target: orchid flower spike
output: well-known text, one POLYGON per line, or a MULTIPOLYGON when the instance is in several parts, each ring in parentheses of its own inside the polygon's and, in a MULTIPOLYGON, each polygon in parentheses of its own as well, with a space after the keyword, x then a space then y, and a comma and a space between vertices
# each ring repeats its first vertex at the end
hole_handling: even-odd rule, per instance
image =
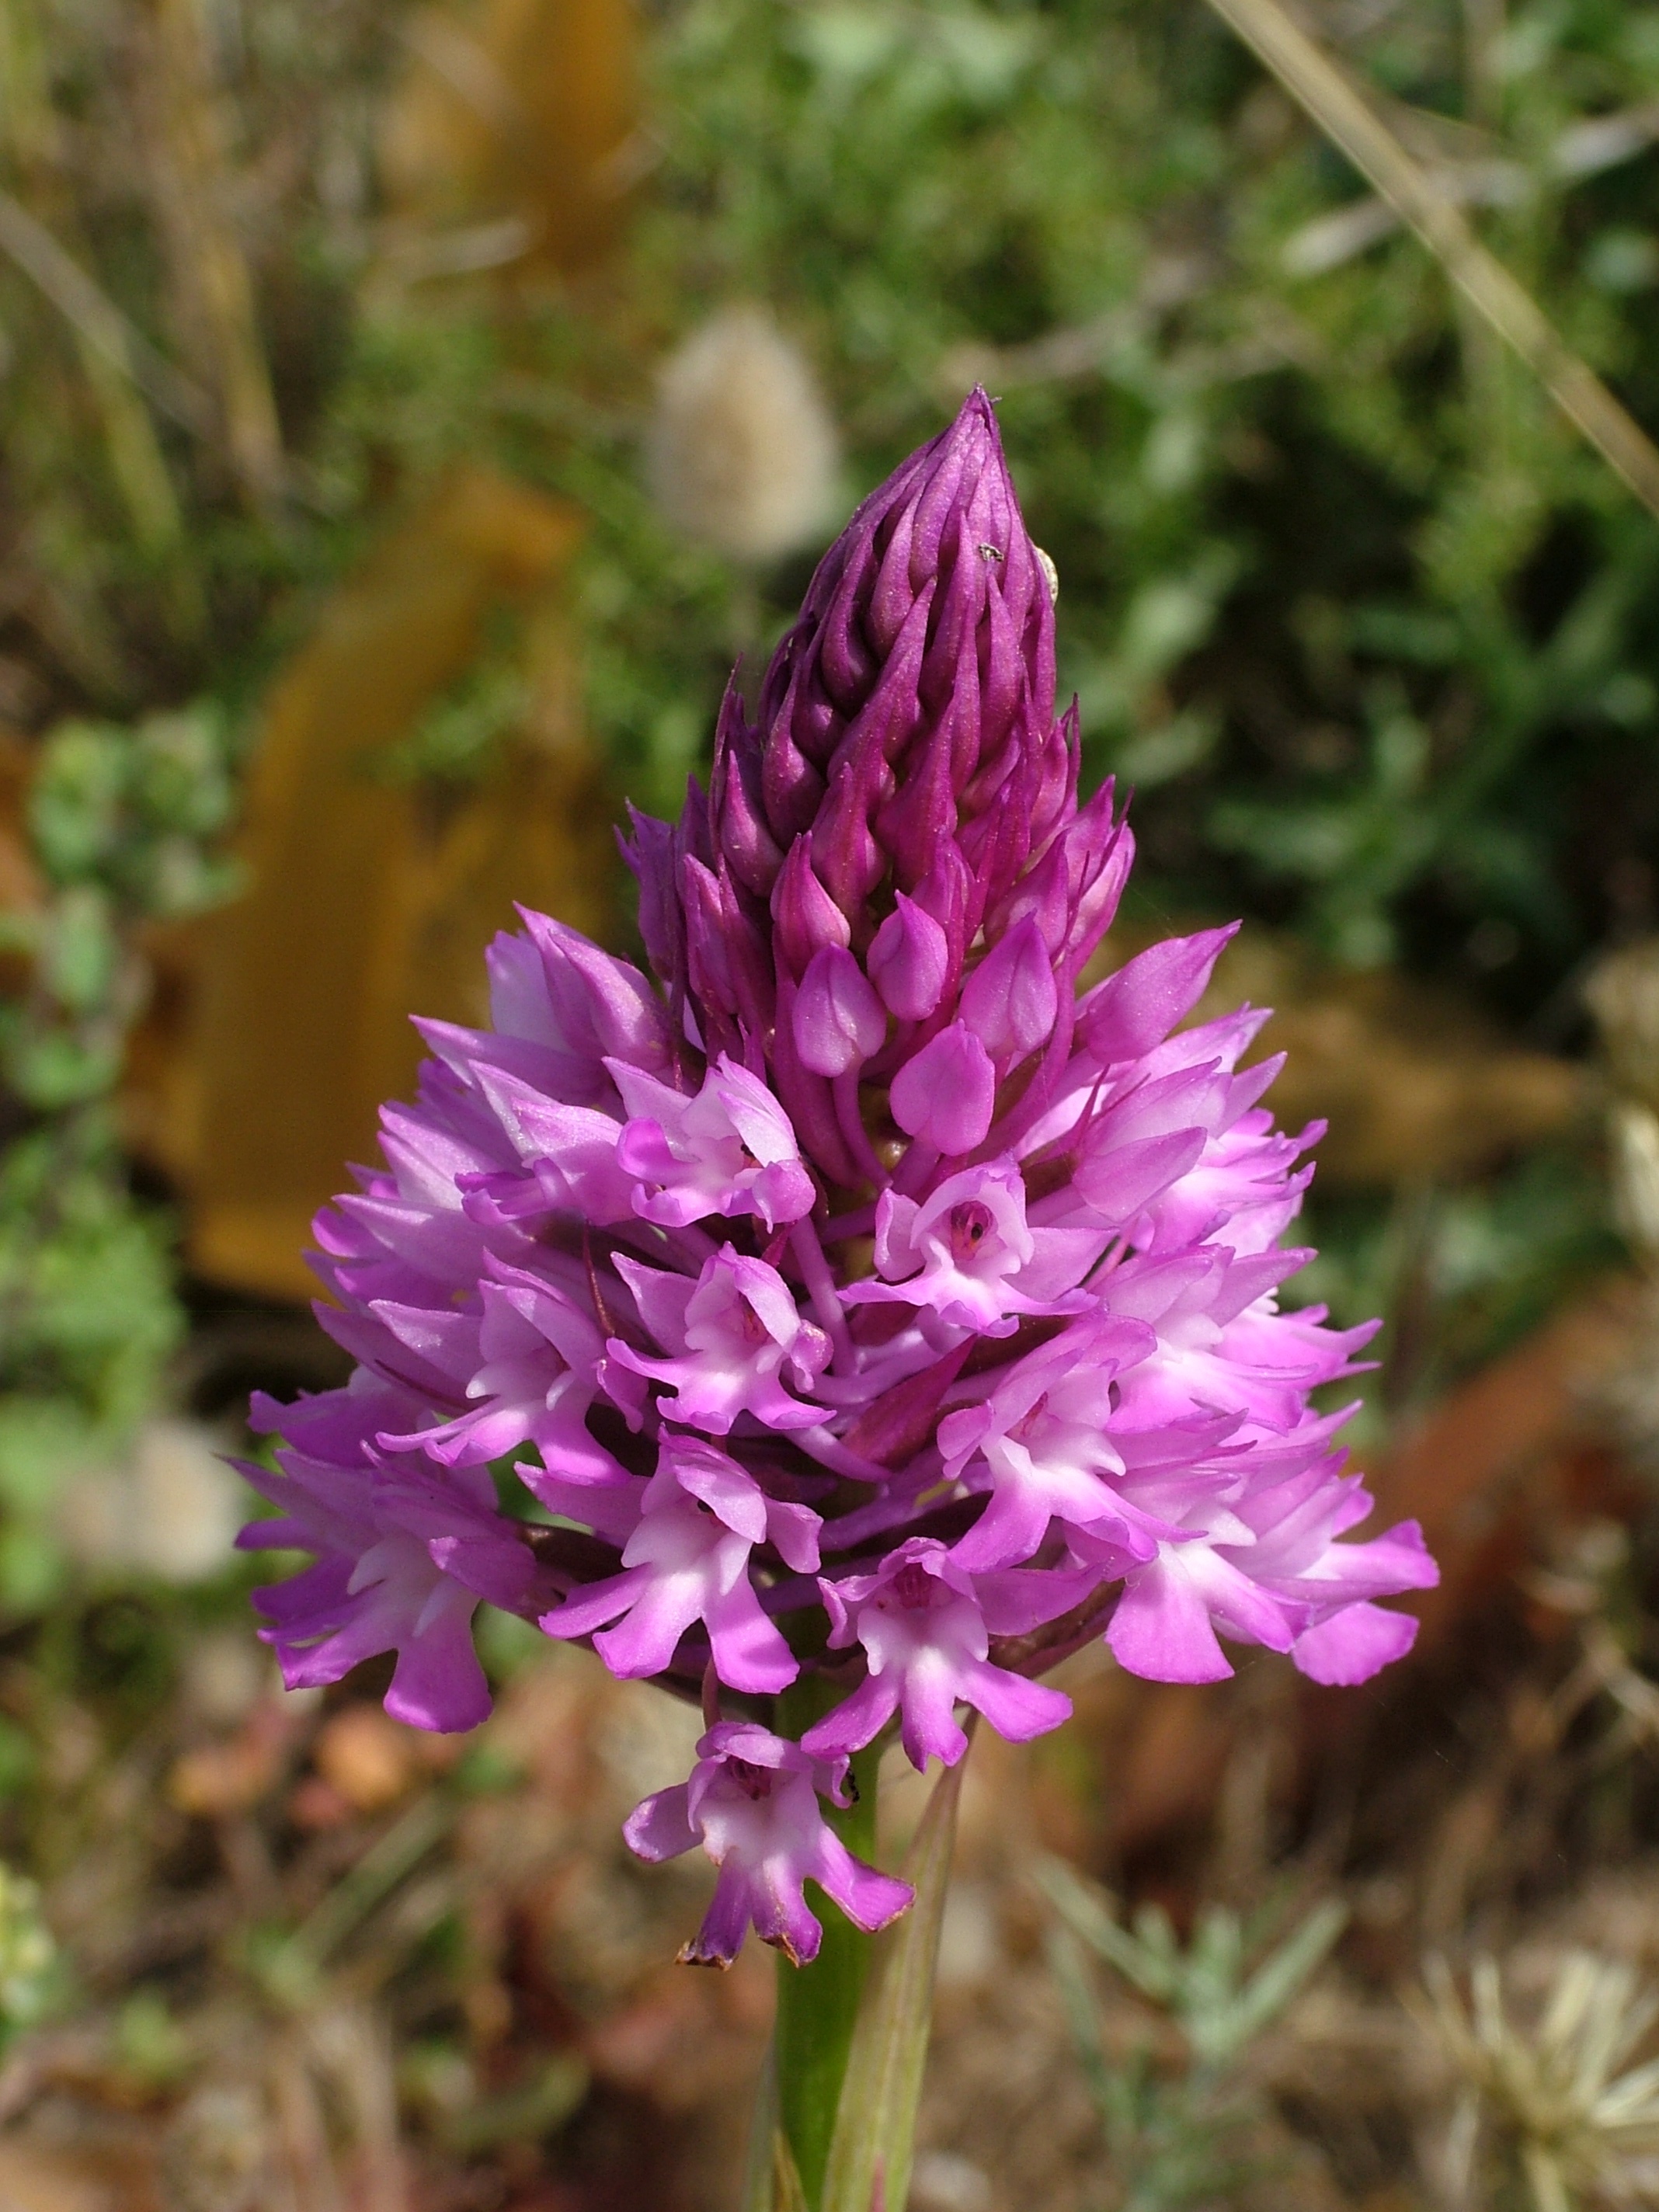
POLYGON ((254 1413, 282 1449, 246 1476, 277 1510, 243 1541, 312 1552, 315 1564, 255 1597, 289 1685, 331 1682, 369 1655, 395 1654, 388 1708, 421 1727, 468 1728, 489 1707, 471 1624, 488 1603, 592 1649, 611 1671, 702 1701, 708 1720, 691 1775, 639 1807, 625 1834, 647 1860, 700 1848, 719 1869, 713 1905, 683 1957, 727 1964, 750 1929, 798 1962, 817 1950, 810 1879, 861 1929, 884 1925, 910 1893, 847 1851, 830 1814, 848 1799, 848 1764, 896 1738, 915 1764, 963 1756, 968 1712, 1017 1741, 1058 1726, 1069 1705, 1036 1678, 1090 1636, 1152 1680, 1205 1682, 1231 1672, 1228 1644, 1264 1645, 1323 1684, 1356 1683, 1410 1649, 1415 1623, 1385 1601, 1437 1579, 1414 1523, 1354 1541, 1371 1504, 1311 1395, 1352 1371, 1370 1334, 1280 1303, 1314 1132, 1282 1135, 1261 1099, 1275 1063, 1240 1066, 1263 1018, 1249 1012, 1190 1024, 1228 931, 1155 945, 1080 991, 1129 872, 1134 843, 1109 784, 1080 804, 1076 709, 1057 715, 1049 566, 1025 530, 988 398, 982 392, 864 501, 824 558, 748 713, 733 689, 720 713, 710 778, 672 824, 636 816, 629 843, 651 975, 538 915, 490 949, 491 1024, 476 1031, 432 1022, 416 1102, 384 1113, 381 1165, 317 1218, 322 1322, 356 1363, 345 1388, 254 1413), (778 1700, 806 1680, 818 1716, 797 1741, 778 1700), (489 1468, 514 1458, 523 1517, 502 1511, 489 1468))

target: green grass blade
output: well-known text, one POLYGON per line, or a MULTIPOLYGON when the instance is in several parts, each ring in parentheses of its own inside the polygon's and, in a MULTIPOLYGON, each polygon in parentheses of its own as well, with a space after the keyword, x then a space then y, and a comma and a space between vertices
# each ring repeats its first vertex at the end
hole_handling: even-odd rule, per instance
POLYGON ((934 1978, 963 1768, 961 1762, 943 1773, 933 1790, 902 1871, 916 1892, 915 1904, 894 1928, 878 1939, 878 1960, 856 2026, 824 2180, 821 2212, 902 2212, 908 2193, 916 2115, 931 2027, 934 1978))

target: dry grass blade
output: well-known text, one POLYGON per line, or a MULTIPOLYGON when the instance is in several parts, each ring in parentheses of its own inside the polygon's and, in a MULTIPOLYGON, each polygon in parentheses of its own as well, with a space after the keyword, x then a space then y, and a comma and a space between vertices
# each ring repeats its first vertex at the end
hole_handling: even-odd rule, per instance
POLYGON ((421 1797, 363 1856, 331 1890, 294 1936, 294 1949, 312 1966, 325 1962, 356 1929, 442 1838, 453 1822, 453 1811, 441 1798, 421 1797))
POLYGON ((318 2014, 307 2024, 308 2041, 318 2068, 332 2085, 348 2117, 357 2154, 356 2212, 410 2212, 400 2142, 392 2047, 383 2022, 354 2006, 343 2006, 318 2014))
POLYGON ((1617 2070, 1646 2038, 1655 2019, 1655 2000, 1638 1990, 1631 1968, 1579 1951, 1564 1956, 1536 2026, 1528 2033, 1516 2022, 1506 2008, 1498 1965, 1490 1957, 1477 1958, 1470 1971, 1470 2004, 1466 2011, 1449 1966, 1437 1956, 1426 1962, 1427 2005, 1415 2007, 1437 2039, 1500 2141, 1509 2145, 1528 2184, 1535 2212, 1565 2212, 1583 2196, 1640 2194, 1631 2154, 1649 2152, 1659 2139, 1659 2065, 1652 2062, 1620 2073, 1617 2070))
POLYGON ((1659 516, 1659 450, 1587 364, 1564 343, 1531 296, 1481 244, 1452 198, 1401 143, 1364 94, 1293 21, 1276 0, 1211 0, 1211 4, 1295 98, 1312 119, 1434 253, 1464 299, 1535 374, 1561 410, 1650 510, 1659 516))
MULTIPOLYGON (((41 27, 23 0, 10 0, 0 20, 4 36, 3 135, 16 192, 0 206, 0 247, 41 291, 67 323, 102 428, 110 473, 125 502, 137 544, 153 555, 176 556, 183 534, 183 516, 137 373, 150 364, 149 349, 84 268, 88 260, 68 185, 70 165, 60 118, 51 100, 41 27)), ((199 628, 199 607, 175 563, 172 611, 181 631, 199 628)), ((100 662, 112 675, 117 657, 108 644, 87 653, 90 629, 82 615, 65 627, 81 648, 76 658, 100 662)), ((167 385, 171 365, 156 355, 163 389, 196 407, 200 399, 181 378, 176 389, 167 385)))
POLYGON ((157 99, 162 117, 166 160, 171 180, 171 244, 203 326, 221 404, 224 439, 229 459, 246 489, 257 500, 272 496, 282 487, 286 468, 276 405, 255 309, 252 276, 226 210, 228 166, 221 96, 215 84, 202 14, 193 0, 159 0, 154 14, 157 35, 157 99))
POLYGON ((211 434, 211 409, 204 394, 151 345, 45 227, 13 196, 0 191, 0 247, 54 305, 84 340, 132 380, 161 411, 198 435, 211 434))
POLYGON ((436 10, 422 11, 394 27, 392 35, 418 56, 447 83, 486 125, 506 135, 520 136, 526 131, 526 120, 521 100, 492 53, 479 41, 436 10))

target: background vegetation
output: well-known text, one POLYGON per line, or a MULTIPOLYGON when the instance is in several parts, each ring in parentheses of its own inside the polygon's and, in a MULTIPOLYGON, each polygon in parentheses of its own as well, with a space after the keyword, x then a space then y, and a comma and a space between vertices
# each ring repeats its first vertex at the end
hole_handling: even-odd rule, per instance
MULTIPOLYGON (((223 1549, 234 1505, 211 1459, 251 1382, 291 1389, 328 1375, 280 1262, 227 1261, 208 1220, 224 1176, 213 1088, 261 1022, 228 950, 274 846, 254 765, 301 717, 380 844, 428 854, 422 976, 466 973, 486 933, 472 880, 515 870, 482 828, 535 793, 593 824, 525 890, 623 935, 600 824, 624 795, 665 811, 702 759, 731 661, 763 659, 840 516, 980 380, 993 391, 1030 523, 1061 576, 1062 685, 1079 695, 1090 772, 1131 785, 1143 862, 1118 940, 1241 913, 1251 926, 1223 988, 1283 1005, 1284 1113, 1333 1116, 1303 1293, 1389 1319, 1368 1441, 1394 1443, 1628 1256, 1614 1227, 1584 984, 1602 960, 1659 927, 1659 528, 1202 0, 486 0, 434 9, 344 0, 2 0, 0 46, 0 1788, 8 1848, 57 1894, 115 1785, 173 1795, 123 1881, 187 1889, 227 1852, 231 1915, 310 1928, 337 1873, 388 1850, 386 1895, 513 1771, 399 1769, 386 1796, 262 1699, 215 1709, 193 1652, 235 1647, 246 1584, 223 1549), (404 694, 416 579, 485 569, 447 657, 404 694), (670 403, 677 349, 752 308, 720 405, 670 403), (828 420, 793 527, 755 520, 767 487, 808 472, 813 385, 828 420), (337 700, 396 695, 371 759, 337 700), (176 1765, 224 1737, 243 1779, 176 1765), (380 665, 349 645, 377 607, 380 665)), ((1618 0, 1322 0, 1306 17, 1437 183, 1642 422, 1659 427, 1659 22, 1618 0)), ((403 2094, 459 2171, 548 2132, 586 2094, 562 2028, 526 2073, 431 1992, 405 2007, 403 2094), (434 2086, 462 2049, 509 2100, 473 2143, 434 2086)), ((102 2006, 139 2106, 175 2096, 143 1966, 82 1965, 52 2017, 102 2006)), ((451 1899, 383 1969, 421 1987, 502 1946, 451 1899)), ((1611 1513, 1637 1532, 1588 1608, 1625 1576, 1617 1651, 1640 1665, 1645 1489, 1611 1513)), ((243 1947, 225 1973, 273 2020, 304 2013, 291 1958, 243 1947)), ((374 2151, 374 2126, 340 2117, 380 2029, 360 2004, 319 2124, 374 2151)), ((277 1050, 295 1099, 326 1102, 337 1076, 300 1030, 277 1050)), ((1111 1876, 1130 1846, 1050 1808, 1063 1835, 1111 1876)), ((197 2004, 207 1971, 186 1945, 165 2004, 197 2004)), ((330 1161, 363 1144, 346 1105, 319 1140, 330 1161)), ((283 866, 313 898, 302 812, 283 866)), ((1626 1393, 1620 1466, 1646 1449, 1626 1393)), ((1629 1781, 1620 1850, 1645 1836, 1629 1781)))

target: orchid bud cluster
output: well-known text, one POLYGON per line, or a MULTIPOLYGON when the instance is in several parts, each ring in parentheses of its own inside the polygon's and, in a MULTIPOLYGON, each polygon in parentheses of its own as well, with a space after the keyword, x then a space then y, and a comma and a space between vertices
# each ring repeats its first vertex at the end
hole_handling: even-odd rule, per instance
POLYGON ((981 393, 866 501, 826 556, 748 714, 735 687, 720 712, 711 780, 672 825, 636 816, 629 845, 653 979, 538 914, 490 950, 491 1029, 420 1024, 430 1050, 416 1104, 384 1112, 384 1165, 318 1218, 322 1325, 359 1363, 346 1388, 254 1412, 283 1448, 247 1476, 280 1510, 243 1541, 310 1549, 317 1564, 258 1596, 290 1686, 332 1682, 368 1656, 396 1652, 387 1710, 423 1728, 467 1729, 489 1707, 471 1626, 481 1601, 591 1646, 616 1676, 652 1679, 702 1702, 708 1723, 689 1781, 641 1805, 625 1833, 648 1860, 702 1847, 720 1869, 713 1906, 685 1957, 726 1963, 750 1927, 799 1961, 818 1948, 806 1878, 866 1929, 903 1910, 908 1889, 849 1856, 823 1809, 847 1802, 850 1759, 893 1733, 915 1765, 963 1755, 965 1708, 1017 1741, 1056 1727, 1071 1708, 1039 1675, 1096 1637, 1137 1674, 1197 1683, 1230 1674, 1218 1635, 1285 1653, 1316 1681, 1356 1683, 1408 1649, 1415 1624, 1375 1601, 1435 1579, 1414 1523, 1364 1542, 1341 1540, 1370 1509, 1310 1394, 1347 1374, 1370 1334, 1276 1302, 1307 1253, 1280 1246, 1312 1171, 1259 1102, 1279 1063, 1239 1064, 1266 1016, 1249 1010, 1183 1030, 1229 931, 1163 942, 1083 988, 1129 871, 1133 843, 1109 786, 1080 805, 1076 711, 1055 718, 1052 570, 1024 528, 988 399, 981 393), (496 1470, 514 1471, 538 1517, 501 1510, 496 1470), (785 1734, 779 1695, 800 1683, 811 1723, 785 1734))

